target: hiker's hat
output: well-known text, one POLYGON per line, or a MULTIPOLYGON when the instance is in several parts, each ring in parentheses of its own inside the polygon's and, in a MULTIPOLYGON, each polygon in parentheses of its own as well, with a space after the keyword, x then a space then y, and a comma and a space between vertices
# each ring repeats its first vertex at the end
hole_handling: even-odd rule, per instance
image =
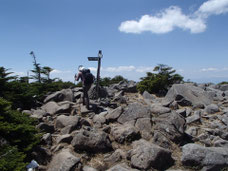
POLYGON ((78 69, 80 72, 84 70, 86 68, 82 66, 84 65, 79 65, 78 69))

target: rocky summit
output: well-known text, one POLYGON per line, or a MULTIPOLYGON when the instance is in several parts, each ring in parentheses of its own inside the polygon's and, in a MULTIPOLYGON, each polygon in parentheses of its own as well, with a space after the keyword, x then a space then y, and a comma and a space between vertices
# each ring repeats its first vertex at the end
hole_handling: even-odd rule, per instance
POLYGON ((136 83, 132 82, 122 82, 102 89, 101 96, 98 100, 92 100, 95 96, 93 88, 89 93, 91 99, 90 110, 88 110, 81 104, 82 89, 78 88, 66 89, 50 94, 44 98, 43 104, 39 108, 23 111, 39 121, 37 126, 43 134, 40 145, 34 151, 31 155, 39 164, 39 170, 58 171, 134 171, 141 170, 148 171, 165 170, 169 171, 202 170, 207 171, 228 170, 228 96, 227 89, 228 85, 196 84, 174 84, 169 90, 165 97, 158 97, 145 91, 141 96, 136 90, 136 83))

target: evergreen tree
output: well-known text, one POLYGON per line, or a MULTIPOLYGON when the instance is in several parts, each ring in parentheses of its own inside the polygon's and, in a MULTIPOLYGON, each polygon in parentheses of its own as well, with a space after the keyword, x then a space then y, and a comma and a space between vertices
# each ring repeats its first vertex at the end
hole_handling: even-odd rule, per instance
POLYGON ((34 146, 39 143, 40 139, 40 136, 34 125, 35 125, 35 120, 32 119, 27 115, 11 109, 11 103, 7 101, 2 98, 0 98, 0 130, 1 134, 0 139, 0 170, 7 171, 16 171, 25 170, 24 166, 26 165, 25 159, 26 157, 31 151, 34 146))
POLYGON ((33 77, 32 78, 36 80, 37 82, 41 83, 41 68, 39 63, 37 63, 35 55, 33 51, 30 52, 30 53, 33 57, 34 62, 33 60, 34 69, 32 70, 31 71, 35 74, 31 76, 33 77))
POLYGON ((8 76, 10 75, 14 72, 7 72, 11 69, 5 69, 4 67, 0 67, 0 91, 1 89, 0 93, 0 97, 3 97, 4 96, 4 92, 8 90, 8 86, 7 83, 12 80, 14 80, 18 77, 14 76, 8 76))
POLYGON ((137 86, 138 91, 141 93, 145 92, 143 91, 147 91, 150 93, 154 93, 160 95, 165 95, 170 87, 174 84, 177 83, 181 83, 179 82, 183 81, 183 77, 181 75, 177 74, 174 73, 177 71, 168 66, 163 64, 159 64, 159 65, 155 67, 153 71, 158 72, 156 73, 147 72, 147 76, 142 78, 141 79, 141 80, 137 86))
POLYGON ((43 79, 45 83, 47 80, 47 82, 51 82, 50 75, 51 71, 53 71, 53 69, 47 66, 45 66, 44 68, 43 66, 41 73, 45 75, 46 77, 46 79, 43 79))

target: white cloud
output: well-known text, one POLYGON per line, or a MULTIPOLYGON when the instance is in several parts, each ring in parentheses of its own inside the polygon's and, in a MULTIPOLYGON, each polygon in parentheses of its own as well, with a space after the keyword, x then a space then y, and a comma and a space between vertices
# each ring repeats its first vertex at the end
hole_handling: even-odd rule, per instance
POLYGON ((221 70, 226 71, 228 71, 228 68, 226 67, 225 67, 221 70))
POLYGON ((182 69, 178 69, 177 72, 182 73, 185 71, 182 69))
POLYGON ((97 68, 93 67, 89 67, 90 71, 93 72, 97 72, 97 68))
POLYGON ((141 33, 145 31, 150 31, 154 33, 160 34, 167 33, 174 30, 176 27, 180 28, 184 30, 190 30, 192 34, 193 33, 197 33, 202 32, 206 29, 206 26, 203 20, 199 18, 188 16, 183 14, 181 9, 176 6, 172 6, 154 16, 146 15, 142 16, 139 21, 134 21, 134 20, 122 22, 119 28, 120 32, 133 33, 141 33))
POLYGON ((147 72, 152 72, 154 68, 155 67, 138 67, 136 70, 136 72, 142 73, 147 72))
POLYGON ((206 23, 207 19, 210 15, 216 15, 223 14, 227 12, 228 12, 228 0, 207 0, 209 1, 203 3, 199 8, 199 9, 192 13, 187 15, 183 14, 181 9, 177 6, 171 6, 154 15, 143 15, 138 21, 136 20, 130 20, 122 22, 120 26, 119 25, 119 29, 121 32, 130 33, 134 33, 139 34, 146 31, 149 31, 156 34, 162 34, 167 33, 172 31, 176 28, 179 28, 183 30, 188 30, 192 33, 200 33, 205 31, 207 27, 206 23))
POLYGON ((13 75, 17 75, 21 77, 26 76, 28 75, 24 73, 26 72, 21 72, 13 71, 12 75, 13 73, 13 75))
POLYGON ((111 72, 127 72, 134 71, 135 70, 135 66, 119 66, 117 67, 112 67, 102 68, 102 71, 111 72))
POLYGON ((60 74, 67 73, 71 73, 71 71, 63 71, 55 69, 52 71, 51 70, 51 74, 60 74))
POLYGON ((218 71, 218 69, 216 68, 204 68, 199 71, 205 72, 212 71, 218 71))
POLYGON ((208 1, 203 3, 200 7, 198 11, 199 12, 206 15, 216 15, 223 14, 227 12, 228 12, 228 0, 210 0, 208 1))

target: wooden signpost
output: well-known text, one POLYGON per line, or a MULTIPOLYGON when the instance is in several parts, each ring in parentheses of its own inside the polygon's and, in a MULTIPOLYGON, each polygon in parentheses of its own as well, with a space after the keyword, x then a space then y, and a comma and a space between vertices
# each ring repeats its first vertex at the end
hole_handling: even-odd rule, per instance
POLYGON ((98 57, 88 57, 88 60, 91 61, 98 61, 97 76, 96 86, 97 98, 99 97, 99 88, 100 74, 101 59, 103 57, 102 52, 103 51, 99 50, 98 55, 98 57))

